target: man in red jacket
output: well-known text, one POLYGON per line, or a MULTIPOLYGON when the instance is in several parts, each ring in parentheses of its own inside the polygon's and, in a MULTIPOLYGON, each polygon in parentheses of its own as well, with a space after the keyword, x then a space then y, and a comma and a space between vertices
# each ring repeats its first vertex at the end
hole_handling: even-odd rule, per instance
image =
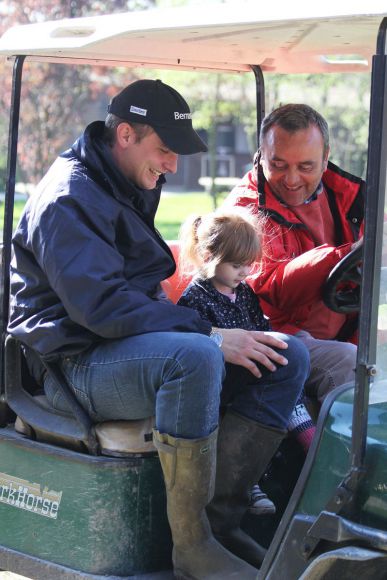
POLYGON ((328 160, 330 148, 327 121, 317 112, 305 104, 287 104, 276 109, 263 119, 260 135, 260 148, 254 160, 254 167, 231 192, 224 204, 246 206, 263 216, 263 260, 261 270, 251 277, 250 283, 259 296, 266 315, 270 318, 274 329, 298 336, 308 347, 311 358, 311 375, 305 387, 307 395, 322 401, 326 394, 337 386, 353 380, 356 357, 355 335, 356 325, 352 315, 338 314, 328 309, 322 301, 322 286, 331 269, 358 244, 363 231, 364 181, 340 169, 328 160))

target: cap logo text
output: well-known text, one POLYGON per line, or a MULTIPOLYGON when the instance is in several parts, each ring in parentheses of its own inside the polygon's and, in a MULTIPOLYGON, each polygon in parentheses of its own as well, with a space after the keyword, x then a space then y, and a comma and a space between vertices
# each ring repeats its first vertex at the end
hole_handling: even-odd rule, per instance
POLYGON ((192 113, 184 113, 174 112, 174 116, 175 120, 181 120, 188 119, 192 119, 192 113))
POLYGON ((130 105, 130 112, 133 113, 138 114, 144 116, 148 115, 147 114, 147 110, 142 108, 138 107, 132 105, 131 107, 130 105))

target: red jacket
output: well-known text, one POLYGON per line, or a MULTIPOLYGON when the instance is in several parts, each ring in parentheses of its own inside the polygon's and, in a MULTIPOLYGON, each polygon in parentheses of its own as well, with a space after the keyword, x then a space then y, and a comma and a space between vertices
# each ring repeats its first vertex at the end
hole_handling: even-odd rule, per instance
POLYGON ((255 212, 267 217, 264 225, 262 270, 248 281, 260 298, 263 310, 270 319, 274 329, 291 334, 307 327, 306 323, 311 306, 322 300, 321 292, 322 286, 332 268, 351 250, 351 244, 359 238, 363 231, 364 203, 364 190, 365 184, 361 179, 351 175, 329 162, 322 179, 334 220, 336 237, 336 246, 323 245, 316 247, 307 227, 294 215, 291 209, 283 206, 265 185, 265 179, 258 163, 258 177, 259 186, 257 189, 256 167, 245 175, 240 184, 234 188, 225 201, 226 206, 247 206, 255 212))

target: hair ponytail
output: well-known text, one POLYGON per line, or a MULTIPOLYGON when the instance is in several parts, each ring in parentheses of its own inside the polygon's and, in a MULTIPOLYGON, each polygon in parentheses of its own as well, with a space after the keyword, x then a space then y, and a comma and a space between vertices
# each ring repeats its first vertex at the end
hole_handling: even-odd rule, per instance
POLYGON ((184 221, 180 229, 179 236, 180 247, 178 268, 181 276, 192 275, 193 271, 200 269, 201 260, 198 260, 198 252, 197 248, 199 244, 198 233, 198 229, 202 221, 202 216, 193 214, 184 221))
POLYGON ((190 216, 182 225, 179 236, 180 244, 179 269, 182 276, 197 274, 204 278, 212 278, 215 273, 216 266, 222 262, 247 263, 253 263, 261 258, 261 220, 245 208, 236 207, 231 209, 220 209, 203 216, 195 215, 190 216))

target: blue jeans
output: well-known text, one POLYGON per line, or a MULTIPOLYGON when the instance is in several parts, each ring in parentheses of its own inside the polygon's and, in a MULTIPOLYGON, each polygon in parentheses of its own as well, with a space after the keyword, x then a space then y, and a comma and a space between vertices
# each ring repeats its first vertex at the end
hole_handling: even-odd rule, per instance
POLYGON ((276 332, 270 333, 288 344, 288 349, 277 349, 281 354, 287 358, 288 362, 287 366, 276 365, 278 370, 271 372, 265 367, 258 365, 263 377, 258 379, 243 367, 226 363, 226 377, 221 395, 221 407, 230 407, 240 414, 263 424, 282 429, 287 429, 290 417, 303 390, 304 384, 309 375, 310 365, 308 350, 301 341, 292 336, 276 332))
MULTIPOLYGON (((184 438, 198 438, 208 436, 218 426, 220 400, 225 370, 222 352, 209 337, 200 334, 167 332, 163 333, 152 333, 115 340, 106 340, 78 355, 62 359, 61 365, 70 385, 81 404, 95 421, 118 420, 132 420, 156 415, 156 428, 161 432, 184 438)), ((259 380, 253 377, 252 386, 245 390, 241 388, 239 382, 235 384, 236 399, 235 410, 265 424, 285 428, 299 393, 303 385, 301 378, 307 372, 297 373, 297 380, 280 380, 281 388, 271 389, 286 372, 282 367, 259 380), (260 406, 256 413, 249 408, 258 402, 260 406), (257 392, 256 398, 251 396, 251 391, 257 392)), ((286 368, 292 372, 298 365, 306 367, 307 355, 301 356, 297 349, 290 346, 294 342, 302 353, 307 352, 304 346, 292 337, 286 337, 289 347, 284 354, 294 359, 286 368)), ((52 405, 58 409, 66 410, 66 404, 48 376, 45 381, 45 391, 52 405)))

